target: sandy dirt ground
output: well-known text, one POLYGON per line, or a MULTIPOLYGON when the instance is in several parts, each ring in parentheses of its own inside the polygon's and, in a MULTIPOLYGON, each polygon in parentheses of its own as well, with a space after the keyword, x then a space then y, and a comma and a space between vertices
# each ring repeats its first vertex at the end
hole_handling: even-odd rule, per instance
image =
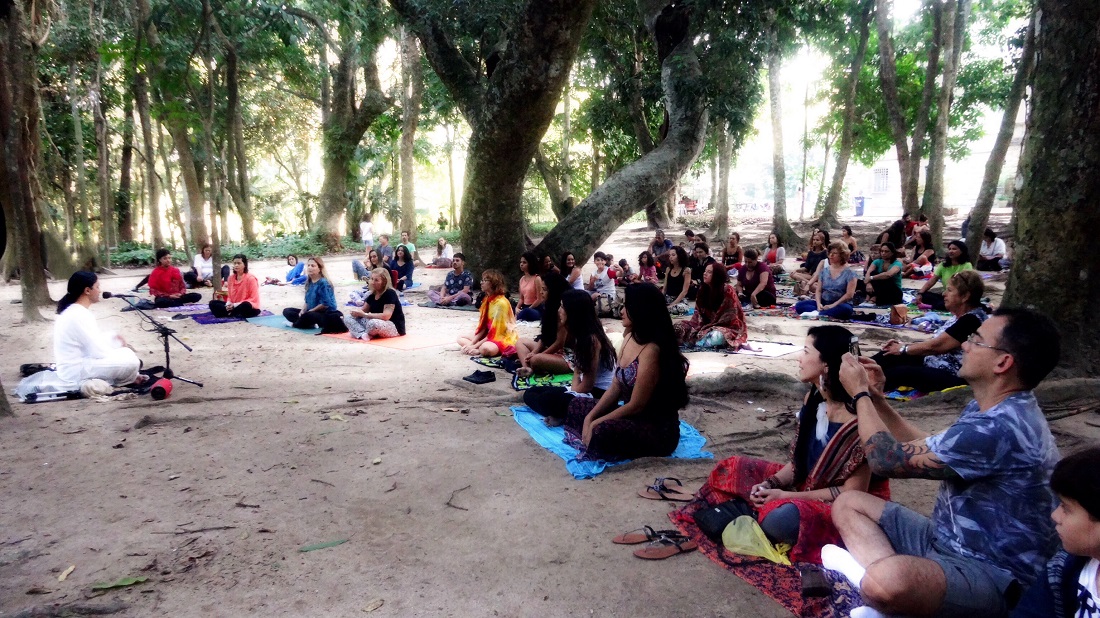
MULTIPOLYGON (((189 319, 168 322, 193 352, 172 343, 173 369, 205 384, 204 389, 178 382, 169 400, 75 401, 16 406, 16 418, 0 420, 0 616, 66 604, 114 606, 120 616, 784 616, 785 609, 698 553, 652 562, 633 558, 630 547, 611 544, 613 535, 645 525, 665 526, 671 504, 641 499, 635 493, 657 475, 679 477, 691 488, 702 483, 715 461, 642 459, 586 481, 573 480, 560 460, 534 443, 511 417, 508 406, 521 401, 502 372, 495 383, 476 386, 460 380, 478 367, 459 354, 454 338, 475 328, 476 313, 405 307, 409 332, 425 333, 441 345, 415 350, 398 350, 240 323, 202 326, 189 319), (97 594, 91 586, 134 575, 146 582, 97 594), (342 540, 344 544, 303 553, 303 546, 342 540)), ((761 371, 795 375, 797 354, 773 359, 706 353, 692 355, 695 395, 681 416, 709 437, 707 448, 720 459, 737 453, 783 458, 802 389, 765 393, 740 388, 761 371)), ((17 286, 0 286, 0 375, 9 391, 17 384, 20 363, 52 361, 51 322, 21 325, 17 286)), ((93 307, 102 327, 123 332, 148 365, 164 364, 157 337, 142 330, 137 314, 118 312, 122 301, 108 300, 93 307)), ((801 345, 810 322, 778 318, 750 318, 750 338, 801 345)), ((1098 438, 1094 412, 1052 423, 1063 447, 1098 438)), ((906 406, 919 424, 933 430, 949 424, 963 404, 948 401, 906 406)), ((603 248, 633 262, 651 233, 626 225, 603 248)), ((894 484, 894 499, 928 512, 935 484, 905 480, 894 484)), ((264 286, 264 309, 301 305, 301 288, 264 286)), ((349 256, 326 259, 342 303, 352 288, 349 256)), ((126 271, 102 280, 104 290, 127 291, 143 272, 126 271)), ((252 263, 257 277, 282 275, 281 262, 252 263)), ((883 329, 861 328, 869 348, 894 334, 883 329)), ((416 279, 430 285, 440 283, 446 271, 417 269, 416 279)), ((61 297, 65 283, 53 282, 51 294, 61 297)), ((425 295, 416 290, 406 295, 416 305, 425 295)), ((756 245, 765 233, 760 227, 749 235, 756 245)))

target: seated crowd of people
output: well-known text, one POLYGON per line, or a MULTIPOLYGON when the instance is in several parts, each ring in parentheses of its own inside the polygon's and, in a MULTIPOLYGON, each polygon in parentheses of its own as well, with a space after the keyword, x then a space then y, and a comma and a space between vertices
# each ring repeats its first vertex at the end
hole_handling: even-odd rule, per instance
MULTIPOLYGON (((934 265, 917 297, 952 314, 927 340, 908 344, 892 338, 873 357, 858 356, 858 338, 844 325, 824 324, 809 328, 798 361, 797 379, 807 385, 786 458, 777 462, 739 454, 718 462, 694 498, 712 506, 740 502, 772 544, 785 547, 791 561, 817 563, 843 574, 860 593, 864 605, 851 615, 1096 616, 1100 565, 1100 447, 1061 458, 1033 391, 1060 361, 1060 335, 1051 318, 1027 309, 985 308, 983 279, 971 268, 966 243, 951 241, 942 260, 928 253, 927 231, 915 230, 917 250, 906 264, 885 231, 862 274, 849 266, 856 242, 847 228, 841 241, 829 242, 827 231, 814 232, 797 283, 813 295, 794 308, 841 320, 851 316, 857 291, 883 304, 897 303, 906 266, 934 265), (974 392, 957 421, 935 434, 916 426, 893 407, 886 395, 901 385, 931 392, 965 384, 974 392), (935 506, 927 517, 891 500, 891 481, 908 477, 941 481, 935 506), (945 284, 940 295, 930 290, 937 281, 945 284)), ((692 255, 659 232, 633 269, 601 251, 594 254, 595 270, 585 279, 572 252, 555 261, 529 251, 519 259, 518 302, 513 306, 505 274, 492 268, 481 272, 477 295, 463 255, 441 242, 431 266, 448 269, 443 285, 426 293, 437 306, 477 305, 475 330, 458 338, 462 354, 515 358, 517 374, 573 374, 568 386, 536 386, 524 392, 523 401, 551 425, 560 425, 585 457, 612 460, 669 456, 680 442, 679 412, 689 404, 686 352, 698 347, 741 348, 749 337, 744 308, 774 305, 784 250, 773 233, 763 249, 743 248, 734 232, 716 260, 699 234, 688 235, 692 255), (624 333, 621 344, 612 344, 600 317, 620 316, 624 333), (517 320, 538 324, 537 337, 520 337, 517 320), (676 315, 691 301, 690 317, 674 321, 676 315)), ((410 286, 417 253, 402 242, 385 262, 385 235, 352 270, 368 284, 362 305, 342 314, 322 258, 288 259, 287 284, 302 278, 304 305, 282 311, 292 326, 366 337, 398 337, 407 332, 399 289, 410 286)), ((94 273, 74 273, 59 307, 54 343, 59 375, 74 382, 96 377, 117 385, 139 382, 138 358, 120 337, 100 331, 88 308, 102 296, 94 273)), ((222 291, 208 306, 215 316, 245 318, 260 314, 260 285, 243 254, 233 255, 222 291)), ((194 278, 184 278, 163 249, 148 282, 157 308, 197 302, 186 286, 206 282, 197 260, 194 278)))

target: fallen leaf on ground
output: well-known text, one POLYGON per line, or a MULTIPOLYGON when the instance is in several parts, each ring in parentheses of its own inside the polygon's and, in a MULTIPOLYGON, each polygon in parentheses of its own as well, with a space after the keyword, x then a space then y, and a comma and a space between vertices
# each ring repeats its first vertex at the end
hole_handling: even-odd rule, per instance
POLYGON ((58 578, 58 581, 61 582, 65 581, 70 574, 75 570, 76 566, 75 565, 71 565, 61 573, 58 578))
POLYGON ((308 552, 337 546, 348 542, 347 538, 338 540, 309 545, 299 548, 298 552, 308 552))
POLYGON ((372 612, 382 607, 384 603, 384 599, 374 599, 363 608, 363 612, 372 612))
POLYGON ((126 587, 147 581, 148 578, 144 576, 140 576, 136 577, 125 577, 110 583, 100 583, 92 585, 92 590, 106 590, 116 588, 126 587))
POLYGON ((43 595, 52 593, 52 590, 47 589, 35 586, 37 587, 33 587, 26 591, 26 594, 31 595, 43 595))

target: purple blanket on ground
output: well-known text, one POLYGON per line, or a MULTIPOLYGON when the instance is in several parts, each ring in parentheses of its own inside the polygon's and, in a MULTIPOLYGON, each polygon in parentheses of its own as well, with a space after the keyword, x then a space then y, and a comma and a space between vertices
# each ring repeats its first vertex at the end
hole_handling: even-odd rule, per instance
POLYGON ((209 307, 208 303, 194 303, 192 304, 185 304, 173 307, 167 307, 158 310, 174 313, 192 313, 207 312, 209 311, 209 307))
MULTIPOLYGON (((241 322, 246 321, 242 318, 226 317, 216 317, 211 312, 207 311, 203 313, 192 314, 190 317, 196 322, 203 325, 220 324, 232 322, 241 322)), ((271 316, 273 314, 269 311, 263 310, 257 317, 271 316)))

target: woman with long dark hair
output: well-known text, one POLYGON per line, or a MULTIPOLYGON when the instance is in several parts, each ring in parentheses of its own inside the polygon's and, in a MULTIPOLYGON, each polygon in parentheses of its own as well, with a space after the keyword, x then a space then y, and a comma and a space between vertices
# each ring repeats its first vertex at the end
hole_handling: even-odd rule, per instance
POLYGON ((945 259, 933 269, 932 277, 922 286, 916 297, 917 303, 930 305, 933 310, 946 310, 943 292, 929 292, 939 282, 943 283, 942 289, 945 290, 948 282, 959 272, 973 269, 967 245, 961 240, 949 241, 945 259))
POLYGON ((918 278, 931 271, 935 264, 936 256, 931 233, 925 230, 913 235, 912 245, 914 253, 912 259, 902 258, 903 266, 902 277, 908 277, 915 274, 918 278))
POLYGON ((581 275, 581 268, 577 266, 576 259, 573 253, 567 251, 561 256, 559 268, 561 275, 565 277, 569 284, 574 289, 582 290, 584 285, 583 279, 581 275))
POLYGON ((641 283, 643 282, 658 285, 659 281, 655 259, 653 255, 650 251, 646 250, 640 253, 638 257, 638 262, 639 268, 637 273, 631 276, 630 283, 641 283))
POLYGON ((400 291, 408 289, 412 286, 413 282, 414 264, 413 255, 404 243, 395 247, 395 252, 394 259, 390 262, 388 270, 396 271, 396 277, 393 282, 393 287, 400 291))
POLYGON ((88 271, 78 271, 69 278, 66 293, 58 303, 57 311, 59 316, 55 322, 53 342, 55 366, 58 377, 63 381, 76 387, 86 380, 99 379, 116 386, 133 383, 138 379, 140 362, 135 353, 119 335, 99 330, 95 316, 90 310, 91 305, 100 301, 101 293, 97 275, 88 271))
POLYGON ((519 266, 522 274, 519 280, 519 302, 516 308, 517 312, 516 317, 517 321, 526 321, 530 322, 541 321, 543 308, 538 299, 539 295, 537 287, 538 276, 541 263, 534 252, 528 251, 521 254, 519 266))
POLYGON ((582 291, 569 289, 563 294, 558 312, 560 328, 566 335, 564 343, 565 357, 572 369, 573 378, 569 388, 549 386, 531 388, 524 392, 524 402, 535 411, 547 417, 548 424, 561 424, 573 398, 579 396, 599 399, 611 385, 615 364, 615 350, 607 337, 600 320, 596 317, 595 306, 591 296, 582 291))
MULTIPOLYGON (((739 498, 754 505, 762 529, 772 542, 792 545, 789 555, 791 562, 820 562, 820 550, 825 544, 837 542, 841 537, 831 522, 831 504, 841 492, 864 491, 889 500, 888 482, 873 477, 865 461, 851 395, 841 385, 839 374, 843 356, 850 348, 852 333, 841 326, 825 325, 810 328, 799 362, 799 379, 810 386, 798 417, 798 423, 788 462, 780 463, 744 456, 735 456, 718 463, 696 496, 711 506, 739 498)), ((677 521, 691 516, 682 511, 672 516, 677 521)))
POLYGON ((680 352, 670 317, 660 290, 649 284, 632 284, 626 287, 622 319, 626 333, 611 385, 600 399, 574 398, 570 404, 565 422, 568 434, 584 448, 586 458, 613 460, 650 456, 669 456, 679 444, 679 410, 688 404, 688 393, 686 383, 687 361, 680 352))
POLYGON ((864 279, 866 293, 871 301, 880 306, 892 306, 902 302, 902 262, 898 259, 897 250, 891 242, 887 241, 879 245, 880 257, 869 264, 864 279))
POLYGON ((686 251, 681 247, 675 246, 668 252, 669 266, 666 272, 663 290, 666 300, 666 305, 669 311, 678 314, 686 313, 687 307, 685 300, 690 290, 691 270, 688 264, 688 257, 686 251))
POLYGON ((523 378, 535 373, 561 374, 572 371, 564 356, 564 348, 567 329, 559 324, 559 312, 562 296, 570 287, 566 279, 558 273, 543 273, 538 280, 539 300, 544 309, 542 313, 540 334, 537 339, 520 338, 516 345, 517 356, 521 366, 515 372, 523 378))
POLYGON ((210 301, 209 306, 210 311, 214 316, 222 318, 229 317, 244 319, 257 316, 261 313, 259 283, 256 277, 248 272, 248 258, 243 254, 235 254, 232 259, 232 274, 225 279, 226 300, 215 299, 210 301))
POLYGON ((704 271, 703 280, 697 296, 695 313, 690 319, 674 325, 680 345, 704 347, 728 347, 738 350, 747 340, 747 329, 742 307, 733 286, 729 284, 727 271, 723 265, 709 263, 704 271))

